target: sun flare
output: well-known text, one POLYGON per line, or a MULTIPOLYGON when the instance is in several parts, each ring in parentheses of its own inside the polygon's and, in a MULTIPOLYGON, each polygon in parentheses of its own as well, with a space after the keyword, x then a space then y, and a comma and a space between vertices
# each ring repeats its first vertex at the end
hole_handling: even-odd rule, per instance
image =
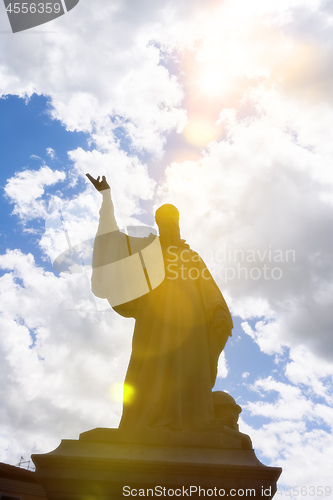
POLYGON ((217 96, 224 92, 228 88, 227 83, 225 75, 219 69, 215 68, 211 68, 206 70, 204 70, 198 78, 198 86, 201 92, 213 96, 217 96))

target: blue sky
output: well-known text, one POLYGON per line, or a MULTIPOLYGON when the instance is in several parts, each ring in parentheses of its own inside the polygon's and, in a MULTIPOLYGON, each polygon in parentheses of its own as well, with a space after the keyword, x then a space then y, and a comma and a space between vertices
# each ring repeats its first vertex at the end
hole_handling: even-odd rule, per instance
MULTIPOLYGON (((89 148, 86 134, 79 132, 69 132, 57 121, 51 119, 48 113, 48 97, 33 95, 28 99, 20 98, 13 95, 4 96, 0 101, 0 132, 2 140, 1 155, 1 185, 3 189, 8 179, 17 172, 31 169, 38 170, 43 163, 52 162, 52 168, 58 168, 64 171, 70 167, 70 161, 67 154, 69 150, 79 147, 89 148), (47 152, 49 147, 57 152, 56 158, 50 158, 47 152)), ((1 204, 1 251, 4 252, 8 248, 19 248, 32 252, 40 259, 35 237, 21 232, 18 218, 12 214, 13 208, 9 200, 2 191, 1 204)), ((42 219, 33 223, 32 227, 43 231, 46 222, 42 219)))
POLYGON ((67 248, 64 227, 73 245, 95 236, 100 199, 84 175, 108 175, 118 220, 123 225, 141 222, 152 226, 154 209, 167 200, 180 208, 182 235, 207 262, 233 313, 235 328, 220 360, 216 389, 228 391, 243 408, 239 429, 251 436, 257 455, 267 465, 283 466, 282 485, 329 486, 331 482, 333 408, 332 389, 332 314, 333 264, 331 229, 333 212, 332 139, 332 10, 326 2, 297 0, 292 2, 256 1, 252 3, 211 0, 202 5, 200 1, 136 3, 101 2, 102 17, 83 0, 71 12, 41 27, 19 34, 10 34, 4 8, 1 13, 0 81, 1 193, 0 265, 1 413, 0 452, 2 461, 15 464, 23 456, 50 451, 64 438, 77 438, 79 433, 94 427, 117 426, 122 408, 116 390, 123 381, 129 357, 133 321, 121 318, 90 294, 89 273, 58 275, 50 263, 67 248), (228 258, 221 258, 223 249, 231 249, 228 258), (286 258, 288 250, 295 258, 286 258))

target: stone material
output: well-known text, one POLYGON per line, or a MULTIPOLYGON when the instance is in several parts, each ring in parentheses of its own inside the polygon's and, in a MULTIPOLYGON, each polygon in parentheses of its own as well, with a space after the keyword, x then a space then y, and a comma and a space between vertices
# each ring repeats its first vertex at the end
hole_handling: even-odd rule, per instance
POLYGON ((137 496, 167 497, 172 496, 189 496, 194 499, 209 496, 216 498, 232 494, 233 498, 272 498, 276 490, 276 482, 281 472, 280 468, 266 467, 257 459, 248 439, 241 437, 237 440, 235 435, 210 432, 198 433, 183 433, 166 431, 165 433, 120 431, 116 429, 97 429, 81 434, 80 440, 63 440, 58 448, 52 452, 44 455, 32 455, 40 482, 46 491, 49 500, 79 500, 88 499, 99 500, 122 499, 130 495, 130 490, 135 490, 137 496))
POLYGON ((239 406, 231 395, 225 392, 221 391, 212 392, 214 411, 215 419, 217 419, 226 426, 238 431, 239 427, 238 424, 238 419, 239 415, 242 411, 241 407, 239 406))

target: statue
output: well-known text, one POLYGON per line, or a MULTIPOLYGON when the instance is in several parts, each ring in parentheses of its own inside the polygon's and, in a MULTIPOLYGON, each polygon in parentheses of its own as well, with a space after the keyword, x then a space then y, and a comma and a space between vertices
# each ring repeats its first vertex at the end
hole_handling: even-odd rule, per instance
MULTIPOLYGON (((160 234, 131 235, 130 230, 120 231, 115 218, 110 189, 105 177, 95 179, 87 173, 88 178, 103 196, 98 229, 94 243, 93 258, 92 291, 95 295, 106 298, 115 311, 125 317, 135 317, 132 351, 124 385, 123 412, 119 428, 97 428, 81 433, 78 440, 63 440, 56 450, 42 455, 33 455, 37 476, 50 499, 97 497, 103 500, 120 499, 126 496, 192 496, 196 498, 215 495, 243 498, 245 489, 257 498, 271 499, 276 491, 276 482, 281 473, 281 468, 263 466, 255 455, 250 437, 239 431, 237 422, 241 408, 228 393, 220 391, 212 391, 217 373, 218 358, 232 330, 232 319, 222 295, 203 261, 180 237, 178 209, 172 205, 164 205, 157 210, 155 216, 160 234), (157 272, 150 273, 156 266, 157 272)), ((75 251, 62 257, 72 265, 77 255, 75 251)), ((90 243, 84 251, 90 255, 90 243)))
MULTIPOLYGON (((218 287, 202 259, 181 239, 179 225, 179 211, 172 205, 163 205, 156 211, 155 219, 159 229, 159 241, 162 249, 165 276, 161 284, 147 293, 131 301, 113 306, 114 310, 122 316, 136 318, 131 356, 126 376, 122 416, 119 429, 165 429, 177 431, 207 431, 214 419, 214 400, 212 391, 217 374, 218 359, 231 333, 233 325, 228 307, 218 287)), ((92 284, 93 293, 99 297, 108 298, 107 286, 99 284, 103 278, 100 264, 96 264, 97 259, 107 258, 103 244, 104 239, 97 236, 112 232, 119 237, 120 232, 114 216, 110 187, 104 177, 95 179, 87 173, 88 178, 103 196, 98 233, 95 239, 92 284)))

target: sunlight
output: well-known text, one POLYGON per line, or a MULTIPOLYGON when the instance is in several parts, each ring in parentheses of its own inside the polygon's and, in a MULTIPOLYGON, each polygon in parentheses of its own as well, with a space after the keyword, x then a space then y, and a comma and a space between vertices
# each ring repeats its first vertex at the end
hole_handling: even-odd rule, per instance
POLYGON ((222 72, 219 68, 210 68, 212 69, 203 70, 202 75, 198 79, 198 84, 201 91, 207 94, 214 96, 221 95, 222 92, 227 89, 226 81, 222 72))

